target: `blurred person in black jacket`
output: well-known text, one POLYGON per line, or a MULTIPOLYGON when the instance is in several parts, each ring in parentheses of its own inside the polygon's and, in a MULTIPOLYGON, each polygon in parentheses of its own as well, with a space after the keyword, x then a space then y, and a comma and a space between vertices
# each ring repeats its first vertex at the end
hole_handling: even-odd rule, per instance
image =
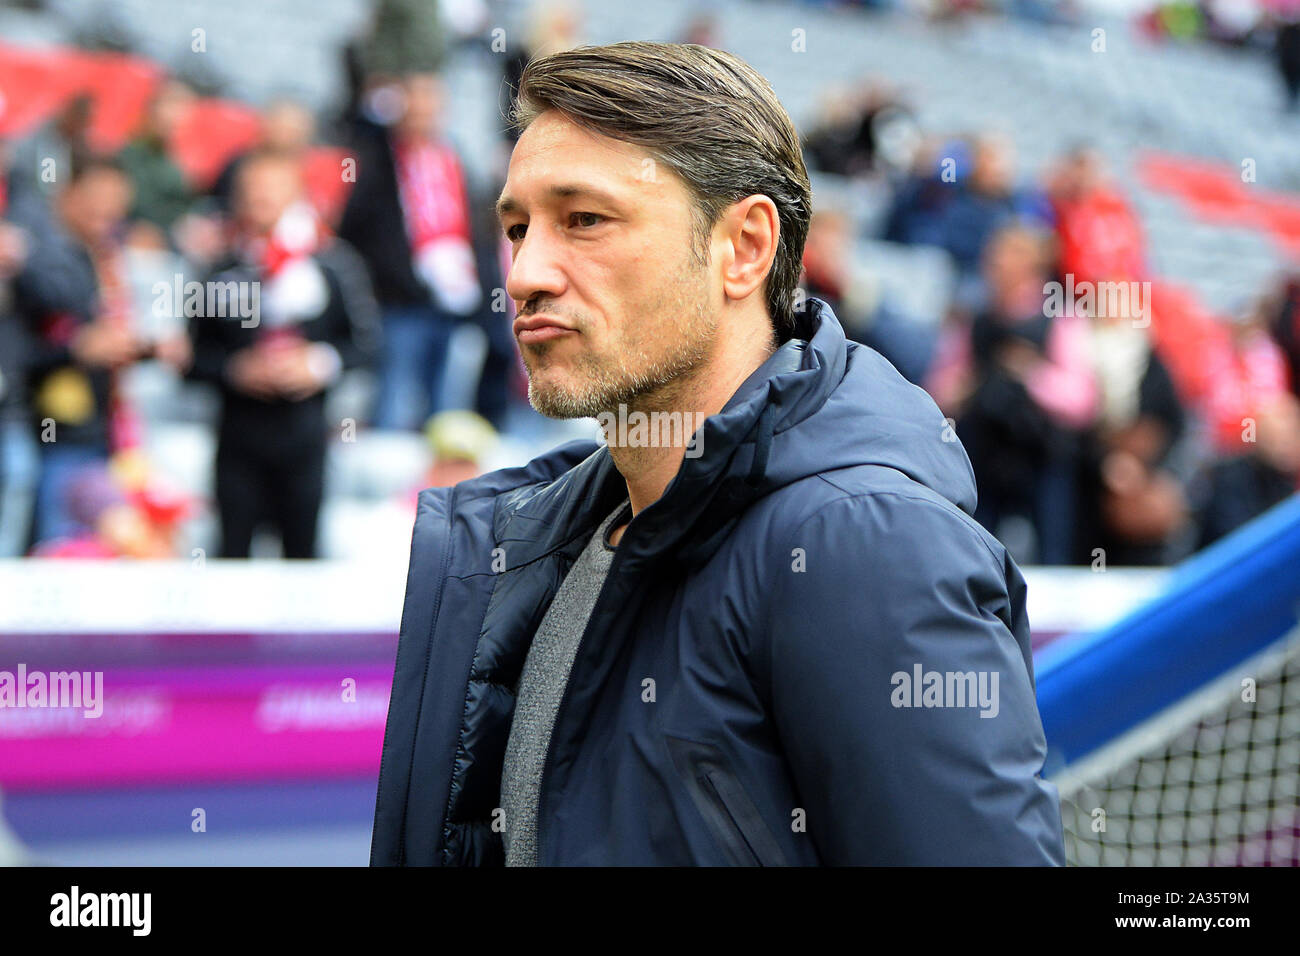
POLYGON ((819 122, 806 136, 804 142, 807 158, 819 170, 841 176, 870 175, 900 158, 906 144, 914 140, 915 119, 896 91, 881 81, 871 80, 846 90, 831 91, 824 102, 819 122), (889 142, 890 137, 902 141, 896 146, 889 142))
POLYGON ((1199 547, 1207 547, 1300 490, 1300 401, 1295 394, 1286 341, 1279 334, 1275 302, 1270 295, 1242 302, 1227 316, 1229 333, 1227 361, 1214 371, 1217 378, 1229 384, 1217 398, 1226 406, 1217 413, 1220 432, 1216 458, 1207 464, 1193 480, 1191 494, 1198 515, 1199 547))
POLYGON ((400 105, 400 114, 390 127, 361 115, 354 124, 357 180, 350 193, 338 229, 339 236, 355 248, 366 261, 382 314, 384 343, 374 424, 383 428, 418 429, 438 407, 451 335, 456 323, 474 315, 484 303, 471 227, 472 216, 461 160, 441 126, 445 91, 437 74, 421 73, 405 76, 398 87, 384 88, 400 105))
POLYGON ((297 158, 274 150, 249 154, 240 165, 235 184, 235 234, 230 257, 216 268, 204 285, 202 306, 191 322, 195 358, 189 376, 219 386, 222 397, 216 460, 215 489, 221 527, 221 557, 249 557, 252 535, 263 522, 278 530, 285 558, 315 558, 329 424, 325 417, 325 393, 346 369, 368 364, 377 346, 376 309, 363 263, 347 245, 329 236, 305 198, 297 158))
POLYGON ((121 375, 131 364, 154 353, 154 348, 137 334, 121 235, 132 198, 131 184, 119 163, 107 158, 78 153, 54 201, 53 215, 35 229, 25 265, 14 281, 16 306, 26 320, 31 346, 26 368, 32 412, 37 427, 41 459, 31 544, 74 533, 78 529, 64 502, 64 487, 81 469, 103 465, 111 453, 138 442, 137 424, 120 386, 121 375))
POLYGON ((1271 313, 1270 333, 1281 349, 1287 364, 1292 392, 1300 399, 1300 274, 1294 274, 1287 277, 1275 294, 1272 301, 1264 307, 1271 313))
POLYGON ((957 417, 956 431, 968 453, 980 488, 975 518, 996 534, 1006 518, 1028 519, 1035 532, 1037 564, 1069 565, 1074 553, 1078 465, 1082 438, 1096 417, 1098 393, 1086 351, 1087 319, 1072 307, 1056 308, 1046 299, 1048 246, 1040 230, 1008 225, 993 237, 983 260, 988 302, 972 320, 969 338, 971 369, 969 388, 957 417))
POLYGON ((1139 314, 1098 308, 1091 315, 1086 348, 1098 387, 1100 399, 1096 424, 1084 438, 1082 447, 1076 564, 1092 564, 1100 547, 1108 564, 1127 566, 1161 565, 1178 556, 1172 550, 1189 524, 1188 501, 1172 455, 1186 428, 1186 413, 1169 372, 1152 345, 1147 324, 1139 314))
MULTIPOLYGON (((25 264, 28 252, 27 233, 18 225, 9 221, 9 194, 6 162, 8 155, 4 144, 0 144, 0 531, 7 527, 9 516, 7 512, 12 497, 9 493, 14 456, 10 446, 15 430, 26 427, 26 369, 29 345, 21 319, 15 310, 13 280, 25 264)), ((7 536, 0 536, 0 557, 7 557, 7 536)))
POLYGON ((78 92, 68 99, 52 117, 14 145, 9 183, 12 200, 23 201, 33 198, 52 202, 61 184, 66 181, 76 158, 89 152, 88 135, 94 116, 94 98, 87 92, 78 92))

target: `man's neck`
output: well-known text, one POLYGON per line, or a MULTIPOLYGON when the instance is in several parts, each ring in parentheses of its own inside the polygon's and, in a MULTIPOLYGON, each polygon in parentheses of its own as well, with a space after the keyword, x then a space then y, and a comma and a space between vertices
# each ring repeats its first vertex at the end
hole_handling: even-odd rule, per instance
MULTIPOLYGON (((683 442, 618 443, 618 435, 607 434, 611 457, 626 483, 633 517, 660 498, 679 470, 695 426, 721 410, 744 382, 776 350, 770 340, 755 346, 741 342, 737 348, 738 354, 711 362, 691 375, 678 379, 624 411, 625 417, 636 411, 643 412, 649 417, 655 413, 680 414, 683 422, 682 434, 683 442)), ((617 545, 627 525, 610 530, 610 543, 617 545)), ((669 429, 661 429, 656 433, 661 437, 669 429)), ((634 425, 627 429, 631 439, 634 425)))

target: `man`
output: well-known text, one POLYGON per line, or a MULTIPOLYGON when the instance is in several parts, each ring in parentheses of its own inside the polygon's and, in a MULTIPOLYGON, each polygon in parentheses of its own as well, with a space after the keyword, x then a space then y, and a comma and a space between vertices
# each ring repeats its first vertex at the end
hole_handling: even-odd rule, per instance
POLYGON ((188 86, 177 80, 164 80, 153 94, 136 135, 120 152, 119 158, 129 175, 135 190, 130 216, 134 243, 152 248, 164 248, 168 246, 173 225, 191 206, 195 197, 184 173, 171 154, 171 145, 176 129, 192 106, 195 96, 188 86))
POLYGON ((970 518, 976 495, 970 465, 934 404, 870 349, 850 344, 825 303, 794 298, 811 197, 795 129, 764 79, 735 56, 693 45, 626 43, 554 54, 531 63, 521 81, 516 117, 521 129, 498 210, 514 253, 507 290, 520 309, 513 328, 530 374, 530 401, 551 417, 625 414, 626 429, 603 417, 609 443, 571 442, 523 466, 421 493, 378 791, 371 863, 388 865, 1061 864, 1064 856, 1056 790, 1038 777, 1046 747, 1035 703, 1023 580, 1005 550, 970 518), (705 416, 687 442, 648 443, 639 414, 705 416))
POLYGON ((441 79, 433 73, 412 73, 400 85, 402 113, 391 129, 366 121, 357 122, 357 180, 348 197, 339 226, 339 236, 355 247, 367 263, 382 313, 384 337, 374 421, 379 428, 416 430, 438 410, 452 333, 457 322, 472 315, 481 305, 482 294, 472 242, 470 205, 463 169, 454 145, 443 135, 442 116, 445 94, 441 79))
POLYGON ((294 156, 305 167, 315 134, 315 117, 307 107, 289 97, 271 102, 259 116, 259 140, 256 145, 238 153, 229 160, 209 189, 209 193, 216 201, 218 208, 224 213, 229 213, 235 181, 240 166, 246 157, 257 152, 268 150, 294 156))
POLYGON ((14 279, 23 270, 29 250, 28 232, 12 219, 9 183, 9 150, 7 144, 0 140, 0 558, 15 557, 22 547, 10 530, 16 523, 12 515, 20 509, 13 507, 19 500, 24 452, 28 446, 29 415, 27 411, 26 366, 30 344, 21 317, 14 308, 14 279))
POLYGON ((120 381, 127 368, 153 351, 136 331, 121 232, 132 198, 132 185, 117 160, 77 153, 55 199, 53 216, 38 227, 23 269, 14 280, 16 308, 26 317, 33 345, 27 363, 30 404, 40 443, 40 467, 31 540, 34 544, 78 532, 78 524, 65 506, 65 486, 84 468, 104 465, 110 454, 137 443, 136 426, 120 381))
POLYGON ((314 558, 317 551, 317 530, 330 425, 325 418, 325 394, 345 370, 368 362, 377 346, 377 317, 363 265, 352 251, 325 236, 313 209, 305 201, 297 156, 262 150, 249 155, 240 166, 235 186, 236 238, 230 259, 217 269, 205 288, 225 297, 208 305, 192 321, 195 357, 189 376, 219 386, 222 396, 214 488, 220 515, 222 558, 248 558, 254 533, 264 523, 278 531, 285 558, 314 558))

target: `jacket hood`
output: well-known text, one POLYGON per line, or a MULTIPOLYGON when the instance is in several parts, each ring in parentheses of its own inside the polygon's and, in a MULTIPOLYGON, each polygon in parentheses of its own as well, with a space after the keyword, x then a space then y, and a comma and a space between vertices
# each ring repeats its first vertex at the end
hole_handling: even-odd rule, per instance
POLYGON ((812 297, 796 330, 796 337, 784 345, 742 385, 717 418, 750 413, 760 418, 768 394, 773 405, 789 412, 778 415, 761 485, 764 494, 810 475, 863 465, 891 467, 938 493, 969 514, 976 506, 976 485, 972 467, 953 430, 927 392, 906 380, 880 353, 848 339, 828 303, 812 297))
MULTIPOLYGON (((928 393, 904 379, 879 352, 849 341, 828 304, 810 297, 799 316, 794 337, 782 345, 744 382, 720 412, 708 418, 697 435, 699 457, 686 458, 662 497, 633 518, 619 546, 623 564, 652 563, 667 558, 690 566, 712 555, 740 514, 754 501, 806 477, 864 465, 892 467, 971 514, 976 504, 975 478, 966 453, 928 393)), ((553 468, 557 475, 551 484, 520 489, 501 520, 500 537, 534 545, 514 551, 524 562, 589 531, 626 496, 626 487, 604 445, 594 442, 569 442, 514 473, 540 476, 553 468)))

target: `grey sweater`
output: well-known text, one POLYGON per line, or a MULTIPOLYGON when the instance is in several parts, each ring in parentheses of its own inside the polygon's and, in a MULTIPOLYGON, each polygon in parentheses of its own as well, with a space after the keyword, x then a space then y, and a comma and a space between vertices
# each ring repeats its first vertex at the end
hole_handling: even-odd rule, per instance
POLYGON ((503 838, 507 866, 537 866, 537 815, 541 779, 553 726, 579 644, 610 567, 616 549, 608 544, 608 531, 628 508, 627 500, 602 521, 564 579, 534 636, 521 674, 513 720, 505 754, 501 786, 501 807, 504 812, 503 838))

